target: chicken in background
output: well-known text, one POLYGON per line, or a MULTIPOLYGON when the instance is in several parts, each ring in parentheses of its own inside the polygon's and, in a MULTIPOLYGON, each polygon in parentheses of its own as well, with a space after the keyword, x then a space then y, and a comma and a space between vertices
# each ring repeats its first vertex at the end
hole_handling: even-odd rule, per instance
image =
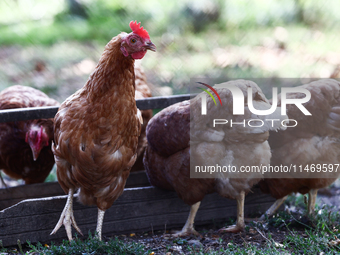
MULTIPOLYGON (((144 152, 147 144, 146 133, 145 134, 146 127, 153 114, 152 110, 141 110, 142 117, 143 119, 143 123, 141 127, 141 133, 138 140, 137 154, 137 158, 135 164, 131 167, 131 172, 137 171, 144 170, 143 159, 144 152)), ((140 60, 135 61, 135 62, 135 99, 144 99, 152 96, 151 93, 150 89, 147 83, 147 79, 143 69, 140 60)))
MULTIPOLYGON (((20 121, 5 123, 0 123, 0 169, 11 178, 24 180, 26 184, 30 184, 44 182, 51 170, 54 164, 54 158, 51 149, 51 144, 53 140, 53 119, 37 119, 35 120, 20 121)), ((0 110, 31 107, 55 106, 59 106, 59 103, 42 92, 33 88, 19 85, 15 85, 3 90, 0 94, 0 110)))
POLYGON ((102 225, 105 212, 122 193, 131 168, 135 162, 137 155, 138 138, 140 134, 142 119, 141 112, 137 109, 135 99, 135 82, 134 65, 135 59, 142 59, 148 50, 156 51, 156 47, 151 41, 147 31, 136 22, 130 21, 132 32, 128 34, 123 32, 113 38, 106 46, 97 66, 85 85, 62 103, 55 118, 55 141, 52 148, 56 160, 58 181, 63 189, 69 195, 65 207, 57 224, 51 234, 55 233, 64 224, 69 240, 72 240, 71 224, 80 233, 73 214, 73 195, 76 189, 79 189, 78 196, 80 202, 86 205, 94 205, 98 206, 97 235, 101 241, 102 225))
MULTIPOLYGON (((328 79, 324 79, 300 86, 310 91, 311 99, 303 105, 312 115, 307 117, 293 104, 287 104, 287 115, 298 122, 297 126, 283 131, 275 132, 270 132, 269 143, 272 150, 271 166, 288 166, 292 165, 297 167, 297 173, 291 173, 291 178, 265 178, 259 184, 262 191, 270 194, 278 200, 267 210, 266 214, 269 216, 273 215, 286 199, 289 194, 296 192, 303 194, 309 193, 307 213, 310 214, 314 211, 318 189, 327 187, 335 181, 340 175, 340 168, 334 164, 340 164, 340 82, 328 79), (310 169, 314 163, 314 172, 310 169), (320 173, 317 172, 319 167, 316 165, 320 165, 320 173), (308 166, 309 172, 304 170, 308 166), (326 168, 323 168, 323 164, 326 164, 326 168)), ((301 93, 288 93, 289 98, 298 98, 305 97, 301 93)), ((280 95, 278 105, 281 106, 280 95)), ((265 220, 265 214, 260 218, 265 220)))
MULTIPOLYGON (((150 183, 159 188, 170 190, 174 190, 183 201, 191 206, 189 217, 183 229, 174 235, 179 236, 190 234, 198 234, 194 228, 194 218, 202 200, 206 194, 216 192, 223 197, 237 200, 237 225, 221 229, 222 232, 237 232, 243 230, 245 226, 244 219, 244 202, 245 196, 262 177, 262 173, 249 173, 243 174, 235 173, 231 176, 222 174, 213 178, 201 175, 205 178, 190 178, 190 159, 196 159, 195 165, 207 165, 234 166, 239 170, 241 166, 258 166, 270 163, 271 152, 267 139, 269 135, 269 130, 276 130, 282 128, 278 121, 272 126, 267 121, 262 127, 256 128, 240 125, 220 125, 216 128, 212 128, 212 120, 216 118, 220 119, 222 111, 223 118, 237 122, 252 119, 263 119, 265 116, 258 116, 251 113, 246 104, 244 108, 245 114, 241 116, 234 116, 232 110, 232 94, 228 89, 216 88, 223 105, 218 111, 211 97, 207 97, 207 113, 208 120, 201 115, 201 99, 199 95, 190 101, 181 102, 164 109, 153 117, 149 122, 146 131, 148 143, 144 156, 144 164, 150 183)), ((251 81, 239 80, 226 83, 236 86, 241 89, 247 99, 247 88, 251 87, 253 91, 252 98, 255 109, 269 109, 270 105, 259 87, 251 81)), ((268 118, 282 120, 288 117, 280 115, 280 109, 278 109, 268 118)))

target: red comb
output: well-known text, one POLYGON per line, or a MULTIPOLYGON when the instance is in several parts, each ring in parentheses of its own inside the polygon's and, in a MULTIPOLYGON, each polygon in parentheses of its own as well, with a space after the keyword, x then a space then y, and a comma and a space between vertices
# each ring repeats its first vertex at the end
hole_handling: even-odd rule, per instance
POLYGON ((142 22, 137 23, 137 21, 131 21, 129 25, 130 25, 130 27, 133 32, 134 33, 145 39, 150 39, 148 32, 142 27, 140 27, 141 23, 142 22))

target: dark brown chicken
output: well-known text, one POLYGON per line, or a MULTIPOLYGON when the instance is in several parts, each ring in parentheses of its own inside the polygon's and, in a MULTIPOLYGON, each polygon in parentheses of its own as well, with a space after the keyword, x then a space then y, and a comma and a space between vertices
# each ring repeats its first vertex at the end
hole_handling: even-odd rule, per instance
MULTIPOLYGON (((245 227, 243 210, 245 194, 262 178, 262 174, 256 173, 234 173, 233 176, 224 174, 211 176, 202 175, 201 178, 190 178, 190 162, 194 162, 199 165, 206 165, 235 166, 238 170, 242 166, 257 166, 269 164, 271 155, 270 149, 267 140, 270 130, 277 130, 281 125, 272 126, 267 125, 257 128, 244 127, 240 125, 230 126, 226 125, 213 128, 210 121, 218 116, 222 110, 224 118, 238 122, 242 119, 249 119, 260 118, 250 112, 247 106, 244 107, 245 116, 236 116, 232 114, 232 95, 228 89, 217 88, 215 87, 220 97, 224 107, 217 112, 212 98, 207 97, 207 107, 209 112, 207 116, 209 123, 201 114, 201 101, 200 94, 192 100, 179 103, 162 110, 151 119, 146 130, 148 145, 144 157, 144 164, 151 184, 157 187, 170 190, 174 190, 183 201, 191 206, 189 217, 183 229, 175 235, 197 234, 193 225, 195 216, 201 202, 206 194, 216 192, 225 198, 237 199, 237 225, 222 229, 220 231, 236 232, 240 231, 245 227)), ((237 80, 239 81, 227 82, 241 89, 246 99, 247 95, 247 88, 251 87, 253 91, 252 97, 255 108, 260 109, 269 108, 270 104, 258 86, 251 81, 237 80)), ((282 119, 277 109, 269 118, 282 119)))
MULTIPOLYGON (((0 168, 10 177, 16 179, 22 179, 28 184, 43 182, 50 172, 54 164, 54 158, 50 147, 53 139, 53 119, 39 119, 35 120, 21 121, 6 123, 0 123, 0 168)), ((0 110, 8 109, 32 107, 53 106, 59 106, 58 102, 50 98, 41 91, 28 87, 19 85, 15 85, 3 90, 0 94, 0 110)))
MULTIPOLYGON (((147 142, 145 130, 148 123, 152 116, 152 110, 141 110, 142 117, 143 119, 143 123, 141 129, 141 133, 138 140, 137 154, 137 158, 135 163, 131 169, 131 172, 135 171, 139 171, 144 169, 143 162, 143 157, 147 142)), ((135 99, 144 99, 152 96, 151 93, 150 89, 147 83, 147 80, 140 61, 136 61, 135 64, 135 89, 136 87, 135 95, 135 99)))
POLYGON ((63 102, 55 118, 55 142, 52 148, 56 159, 58 181, 68 195, 68 199, 59 221, 51 234, 55 233, 63 223, 69 239, 72 240, 71 225, 81 234, 73 215, 72 202, 75 189, 79 189, 79 201, 86 205, 96 205, 98 209, 97 234, 101 240, 102 225, 105 212, 122 193, 131 168, 135 161, 137 156, 136 152, 141 128, 142 119, 140 111, 136 108, 135 95, 134 59, 142 59, 148 50, 155 50, 155 45, 151 42, 147 31, 136 22, 130 22, 130 28, 134 31, 128 34, 124 32, 115 37, 107 44, 98 64, 85 85, 78 91, 63 102))
MULTIPOLYGON (((297 172, 289 174, 291 178, 283 178, 277 179, 267 178, 259 183, 261 190, 266 193, 270 193, 274 198, 279 199, 268 210, 266 214, 270 216, 276 211, 285 200, 290 193, 297 192, 304 194, 309 193, 308 208, 308 215, 314 211, 316 200, 317 190, 328 186, 334 182, 340 175, 340 167, 336 169, 340 161, 340 81, 324 79, 300 86, 310 91, 311 95, 311 99, 303 105, 313 115, 305 116, 294 104, 287 104, 287 115, 299 123, 296 127, 277 132, 270 132, 269 143, 272 150, 272 154, 271 165, 276 166, 282 165, 287 166, 293 165, 297 167, 297 172), (310 170, 305 172, 305 168, 310 170), (301 173, 299 169, 303 169, 301 173)), ((299 93, 290 93, 288 98, 299 98, 304 97, 299 93)), ((282 105, 280 99, 278 105, 282 105)))

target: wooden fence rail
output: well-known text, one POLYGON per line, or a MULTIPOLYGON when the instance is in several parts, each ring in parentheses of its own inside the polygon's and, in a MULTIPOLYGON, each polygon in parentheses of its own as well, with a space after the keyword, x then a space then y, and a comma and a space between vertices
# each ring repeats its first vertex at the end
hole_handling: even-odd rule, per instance
MULTIPOLYGON (((188 216, 189 210, 189 206, 179 199, 175 192, 157 189, 153 187, 147 186, 148 187, 125 188, 123 193, 107 211, 105 215, 103 227, 103 235, 109 237, 117 234, 138 232, 156 230, 180 229, 184 224, 188 216)), ((55 235, 49 235, 58 220, 66 202, 67 195, 34 199, 30 199, 24 200, 0 212, 0 238, 4 246, 9 246, 16 245, 18 238, 23 244, 28 240, 34 243, 39 241, 44 244, 53 241, 60 241, 67 238, 65 230, 63 226, 55 235)), ((220 222, 224 222, 230 217, 235 217, 237 213, 236 208, 236 200, 231 200, 223 198, 216 194, 211 194, 206 196, 203 200, 195 220, 195 226, 220 222)), ((97 208, 93 207, 85 206, 75 201, 74 206, 74 214, 78 225, 86 236, 89 230, 93 233, 95 231, 97 218, 97 208)), ((260 192, 259 188, 254 188, 252 193, 248 194, 245 201, 245 215, 250 216, 262 212, 274 202, 274 199, 260 192)))
MULTIPOLYGON (((4 110, 0 110, 0 123, 27 120, 45 118, 54 118, 54 117, 58 110, 58 107, 52 106, 48 107, 41 107, 21 108, 4 110)), ((190 99, 190 94, 185 94, 183 95, 167 96, 147 98, 148 99, 137 99, 136 102, 137 106, 140 110, 153 109, 160 109, 165 108, 173 104, 186 100, 190 99)))

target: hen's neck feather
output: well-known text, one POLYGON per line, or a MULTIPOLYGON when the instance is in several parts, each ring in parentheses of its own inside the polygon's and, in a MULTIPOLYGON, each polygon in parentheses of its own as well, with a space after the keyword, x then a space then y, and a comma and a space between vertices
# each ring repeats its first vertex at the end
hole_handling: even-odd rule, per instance
POLYGON ((129 91, 133 91, 133 98, 134 96, 135 87, 134 66, 134 60, 130 56, 126 57, 123 54, 120 49, 122 40, 124 33, 122 33, 115 37, 106 45, 103 53, 98 63, 94 72, 92 73, 84 87, 85 89, 89 90, 91 95, 92 94, 97 97, 111 92, 125 90, 129 91))

